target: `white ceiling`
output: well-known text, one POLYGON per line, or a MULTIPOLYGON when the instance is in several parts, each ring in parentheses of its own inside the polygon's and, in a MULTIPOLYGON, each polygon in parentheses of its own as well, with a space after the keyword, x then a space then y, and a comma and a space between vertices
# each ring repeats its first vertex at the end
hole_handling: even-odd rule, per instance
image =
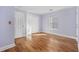
POLYGON ((68 6, 20 6, 15 8, 18 8, 25 11, 37 14, 42 14, 49 13, 60 10, 66 8, 71 8, 68 6), (51 11, 50 12, 50 10, 51 10, 51 11))

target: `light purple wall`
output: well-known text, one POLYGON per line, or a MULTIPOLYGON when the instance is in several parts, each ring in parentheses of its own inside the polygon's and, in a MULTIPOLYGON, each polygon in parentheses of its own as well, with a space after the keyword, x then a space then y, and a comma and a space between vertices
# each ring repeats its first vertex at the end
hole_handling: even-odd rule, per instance
POLYGON ((39 22, 39 32, 42 32, 43 30, 42 25, 43 27, 42 15, 38 16, 40 17, 39 22))
POLYGON ((78 49, 79 47, 79 7, 77 7, 77 22, 78 20, 77 26, 77 31, 78 29, 77 33, 78 31, 77 37, 78 35, 78 49))
POLYGON ((50 14, 43 15, 43 20, 42 18, 43 22, 43 28, 42 26, 43 30, 43 31, 48 32, 49 32, 48 28, 49 24, 48 26, 48 19, 50 18, 47 18, 51 15, 57 17, 58 21, 58 29, 53 31, 53 33, 62 34, 63 35, 74 36, 75 38, 76 34, 76 8, 74 7, 70 8, 67 8, 62 10, 56 11, 50 14))
POLYGON ((0 6, 0 47, 3 47, 10 44, 14 43, 14 7, 2 6, 0 6), (12 23, 13 24, 9 24, 8 21, 11 21, 12 23))

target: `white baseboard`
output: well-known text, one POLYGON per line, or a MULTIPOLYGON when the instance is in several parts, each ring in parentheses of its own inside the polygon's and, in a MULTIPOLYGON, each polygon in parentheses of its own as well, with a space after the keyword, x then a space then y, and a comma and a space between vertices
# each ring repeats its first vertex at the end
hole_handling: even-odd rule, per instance
POLYGON ((3 51, 7 49, 11 48, 15 46, 15 43, 9 45, 7 45, 3 47, 0 47, 0 51, 3 51))
POLYGON ((15 36, 15 38, 18 38, 26 36, 27 35, 17 35, 19 36, 15 36))
POLYGON ((74 39, 77 39, 77 37, 76 37, 65 35, 54 33, 53 34, 60 36, 66 37, 74 39))

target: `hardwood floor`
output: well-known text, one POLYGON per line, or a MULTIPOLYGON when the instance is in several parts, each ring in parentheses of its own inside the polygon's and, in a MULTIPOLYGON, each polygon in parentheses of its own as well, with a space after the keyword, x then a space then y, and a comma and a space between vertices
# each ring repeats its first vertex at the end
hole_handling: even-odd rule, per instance
POLYGON ((77 43, 75 39, 64 37, 59 36, 47 33, 40 32, 38 33, 33 33, 31 41, 30 39, 25 37, 19 38, 18 37, 15 41, 16 46, 10 49, 5 50, 5 52, 77 52, 78 50, 77 43))

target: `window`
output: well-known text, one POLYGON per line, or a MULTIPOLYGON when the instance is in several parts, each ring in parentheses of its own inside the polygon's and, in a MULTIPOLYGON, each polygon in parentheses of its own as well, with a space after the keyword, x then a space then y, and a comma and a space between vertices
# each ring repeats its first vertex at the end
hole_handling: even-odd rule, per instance
POLYGON ((50 30, 53 30, 51 31, 56 30, 58 29, 58 21, 57 17, 53 16, 50 16, 49 19, 49 24, 50 30))

